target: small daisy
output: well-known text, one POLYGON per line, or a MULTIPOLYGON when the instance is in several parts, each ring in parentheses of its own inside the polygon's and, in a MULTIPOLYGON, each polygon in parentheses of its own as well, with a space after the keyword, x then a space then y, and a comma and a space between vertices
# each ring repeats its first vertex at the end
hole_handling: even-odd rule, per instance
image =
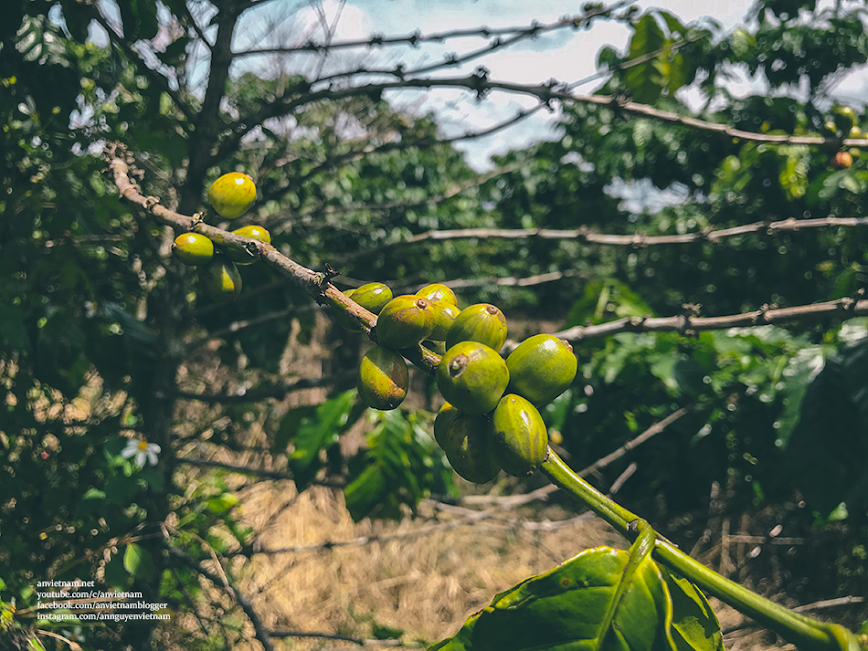
POLYGON ((125 458, 129 458, 135 456, 135 461, 139 468, 143 468, 147 461, 152 465, 156 465, 158 460, 157 456, 161 451, 161 447, 156 444, 149 444, 146 440, 130 439, 121 454, 125 458))

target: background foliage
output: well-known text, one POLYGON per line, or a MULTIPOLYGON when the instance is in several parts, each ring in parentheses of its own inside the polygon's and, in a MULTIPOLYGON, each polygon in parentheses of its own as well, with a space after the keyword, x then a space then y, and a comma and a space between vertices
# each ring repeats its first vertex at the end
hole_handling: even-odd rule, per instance
MULTIPOLYGON (((401 518, 425 496, 458 496, 451 470, 431 438, 431 409, 439 406, 430 380, 414 376, 414 401, 388 414, 368 414, 353 390, 355 365, 367 344, 362 337, 334 328, 306 295, 261 264, 243 268, 245 292, 233 303, 215 305, 199 294, 193 272, 170 256, 171 232, 124 205, 103 173, 102 148, 109 141, 123 143, 133 154, 145 192, 189 215, 203 208, 203 189, 222 172, 240 169, 256 177, 260 196, 254 212, 232 224, 263 223, 281 251, 310 268, 336 267, 343 287, 377 279, 403 292, 434 281, 453 285, 465 303, 494 302, 505 310, 515 337, 635 316, 722 315, 860 296, 865 282, 866 236, 862 226, 784 230, 667 246, 603 246, 576 239, 474 237, 401 244, 412 235, 456 229, 574 229, 641 236, 723 229, 758 221, 863 216, 868 172, 858 150, 852 167, 836 170, 829 163, 840 141, 817 146, 752 142, 579 101, 560 103, 558 138, 495 158, 495 171, 482 175, 440 134, 434 117, 398 111, 381 85, 433 79, 428 72, 332 70, 290 59, 269 68, 233 62, 233 36, 244 20, 269 19, 268 2, 120 2, 117 16, 99 3, 10 1, 0 28, 0 254, 0 380, 6 392, 0 425, 2 599, 24 609, 35 605, 35 580, 93 577, 188 612, 205 598, 198 579, 214 552, 253 552, 257 531, 240 526, 227 468, 200 472, 193 491, 189 473, 218 452, 254 451, 268 473, 293 478, 299 490, 320 483, 343 491, 353 518, 401 518), (668 191, 678 198, 659 209, 631 210, 611 189, 618 180, 668 191), (120 453, 130 436, 161 445, 160 463, 141 469, 120 453), (317 402, 293 400, 297 389, 322 388, 317 402), (300 352, 310 346, 320 371, 312 378, 300 352), (207 84, 192 83, 206 65, 207 84)), ((576 468, 588 465, 683 406, 689 413, 643 449, 637 475, 620 496, 680 543, 691 546, 704 528, 684 515, 708 513, 710 500, 725 514, 774 513, 789 534, 836 542, 786 559, 793 597, 808 599, 864 591, 868 508, 864 472, 868 460, 864 320, 837 318, 697 333, 627 333, 573 342, 581 369, 573 387, 544 414, 576 468)), ((831 117, 843 138, 852 124, 835 113, 834 82, 868 57, 864 2, 758 1, 747 26, 725 34, 713 20, 688 26, 667 11, 619 9, 606 17, 631 27, 630 42, 599 52, 598 63, 608 79, 598 92, 761 134, 819 135, 831 117), (726 83, 736 69, 757 79, 754 92, 734 97, 726 83)), ((151 648, 139 625, 64 628, 90 648, 151 648)), ((188 636, 196 648, 228 648, 242 635, 218 617, 188 636)), ((606 487, 627 467, 625 458, 596 477, 606 487)), ((230 586, 240 567, 225 565, 230 586)), ((857 126, 866 126, 863 107, 856 107, 857 126)))

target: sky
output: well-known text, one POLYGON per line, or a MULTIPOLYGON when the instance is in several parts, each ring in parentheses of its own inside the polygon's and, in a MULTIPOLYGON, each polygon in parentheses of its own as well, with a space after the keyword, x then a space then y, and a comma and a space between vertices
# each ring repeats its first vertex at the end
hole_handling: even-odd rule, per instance
MULTIPOLYGON (((554 22, 563 16, 580 14, 583 3, 559 0, 346 0, 323 0, 322 7, 329 23, 336 25, 334 40, 364 39, 372 34, 403 35, 419 30, 425 34, 485 26, 493 28, 530 25, 534 19, 544 24, 554 22)), ((629 39, 629 30, 613 22, 597 21, 590 30, 577 32, 570 29, 557 30, 535 40, 527 40, 464 66, 437 72, 436 76, 468 75, 480 64, 489 69, 493 79, 536 85, 551 79, 572 82, 595 74, 597 53, 606 44, 622 49, 629 39)), ((535 105, 534 98, 493 92, 484 102, 477 102, 464 91, 447 89, 428 92, 410 91, 390 94, 393 104, 418 114, 434 111, 443 132, 448 136, 484 129, 535 105)), ((493 167, 489 157, 543 138, 554 138, 553 115, 542 110, 522 124, 484 138, 459 145, 472 165, 480 171, 493 167)), ((461 53, 483 46, 487 41, 480 38, 462 38, 414 49, 407 47, 384 48, 368 53, 358 50, 354 56, 345 55, 333 65, 346 67, 363 62, 369 65, 390 66, 403 62, 407 67, 433 62, 449 52, 461 53)), ((654 6, 671 12, 686 22, 701 20, 713 9, 713 16, 728 31, 743 23, 752 2, 748 0, 733 0, 714 3, 684 0, 666 0, 656 3, 636 2, 642 10, 654 6)), ((299 0, 295 25, 306 24, 306 38, 322 39, 321 18, 307 0, 299 0)), ((576 88, 576 92, 592 92, 600 81, 576 88)))
MULTIPOLYGON (((543 24, 552 23, 564 16, 581 14, 584 1, 550 0, 282 0, 263 4, 272 15, 251 13, 247 27, 239 30, 234 50, 271 45, 292 45, 324 41, 324 23, 334 30, 333 40, 364 40, 375 34, 394 36, 416 33, 428 34, 480 27, 526 27, 535 20, 543 24)), ((597 20, 589 30, 558 29, 533 40, 526 40, 464 65, 437 71, 432 76, 465 76, 483 64, 493 79, 534 85, 553 79, 569 83, 594 75, 598 51, 607 45, 623 50, 630 37, 629 29, 612 21, 597 20)), ((439 89, 427 91, 408 90, 388 93, 385 98, 397 108, 418 116, 433 112, 444 136, 449 137, 486 129, 537 105, 533 97, 492 91, 482 102, 461 89, 439 89)), ((307 53, 274 60, 272 65, 287 65, 308 75, 350 70, 357 67, 390 68, 401 62, 407 69, 436 62, 449 53, 463 54, 488 44, 482 37, 454 38, 442 43, 427 43, 417 48, 402 46, 337 51, 326 59, 307 53)), ((543 110, 505 130, 456 144, 472 167, 483 172, 495 167, 490 157, 558 136, 554 125, 558 114, 543 110)), ((713 3, 697 0, 637 0, 634 4, 643 11, 653 7, 668 11, 686 23, 706 21, 709 16, 719 23, 724 33, 747 24, 753 0, 719 0, 713 3)), ((611 192, 632 202, 631 210, 680 201, 677 191, 660 194, 646 187, 614 187, 611 192)), ((834 92, 845 103, 861 107, 868 99, 868 74, 863 70, 840 81, 834 92)), ((737 79, 729 84, 729 90, 737 95, 763 91, 764 82, 735 71, 737 79)), ((576 93, 592 93, 602 82, 598 79, 575 88, 576 93)), ((695 108, 703 101, 697 91, 685 91, 683 97, 695 108)), ((831 5, 837 0, 819 0, 818 6, 831 5)))

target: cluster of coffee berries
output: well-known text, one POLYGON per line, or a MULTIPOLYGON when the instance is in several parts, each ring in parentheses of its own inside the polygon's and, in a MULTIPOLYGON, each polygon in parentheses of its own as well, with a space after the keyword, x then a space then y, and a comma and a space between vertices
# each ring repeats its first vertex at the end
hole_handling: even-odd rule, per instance
MULTIPOLYGON (((375 331, 378 343, 365 354, 358 371, 357 386, 362 400, 374 409, 386 410, 398 407, 407 395, 409 379, 406 363, 399 350, 421 345, 443 355, 436 371, 436 385, 446 401, 435 420, 434 435, 456 472, 469 481, 483 483, 492 480, 501 469, 512 475, 521 476, 532 473, 545 458, 548 445, 547 428, 537 408, 556 398, 570 386, 577 372, 577 361, 569 343, 551 335, 540 334, 523 341, 505 360, 499 352, 506 340, 507 324, 502 311, 494 305, 478 304, 459 310, 454 292, 443 284, 429 285, 415 294, 393 297, 389 288, 380 283, 372 283, 346 293, 356 302, 378 316, 375 331)), ((346 318, 338 317, 343 326, 353 329, 346 318)))
MULTIPOLYGON (((865 136, 858 124, 858 117, 850 106, 834 106, 832 115, 824 122, 824 131, 837 138, 861 139, 865 136)), ((834 169, 844 169, 852 166, 854 154, 858 156, 858 149, 836 151, 831 163, 834 169)))
MULTIPOLYGON (((208 237, 193 231, 178 236, 173 243, 173 252, 183 263, 201 267, 200 278, 206 293, 216 301, 234 297, 242 290, 241 276, 236 265, 250 265, 257 259, 247 252, 234 248, 219 249, 208 237)), ((214 210, 224 219, 234 219, 244 214, 252 205, 256 196, 256 187, 251 177, 241 173, 233 172, 221 176, 209 187, 208 200, 214 210)), ((269 232, 261 226, 249 225, 232 231, 234 234, 270 244, 271 240, 269 232)))

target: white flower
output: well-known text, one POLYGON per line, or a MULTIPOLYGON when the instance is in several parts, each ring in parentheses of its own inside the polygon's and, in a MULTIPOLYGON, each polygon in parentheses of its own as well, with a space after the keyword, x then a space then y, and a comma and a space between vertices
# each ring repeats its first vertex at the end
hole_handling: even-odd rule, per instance
POLYGON ((158 460, 157 456, 161 451, 161 447, 156 444, 148 444, 145 440, 135 439, 130 439, 121 454, 125 458, 129 458, 135 456, 135 463, 142 469, 145 465, 146 461, 152 465, 156 465, 158 460))

